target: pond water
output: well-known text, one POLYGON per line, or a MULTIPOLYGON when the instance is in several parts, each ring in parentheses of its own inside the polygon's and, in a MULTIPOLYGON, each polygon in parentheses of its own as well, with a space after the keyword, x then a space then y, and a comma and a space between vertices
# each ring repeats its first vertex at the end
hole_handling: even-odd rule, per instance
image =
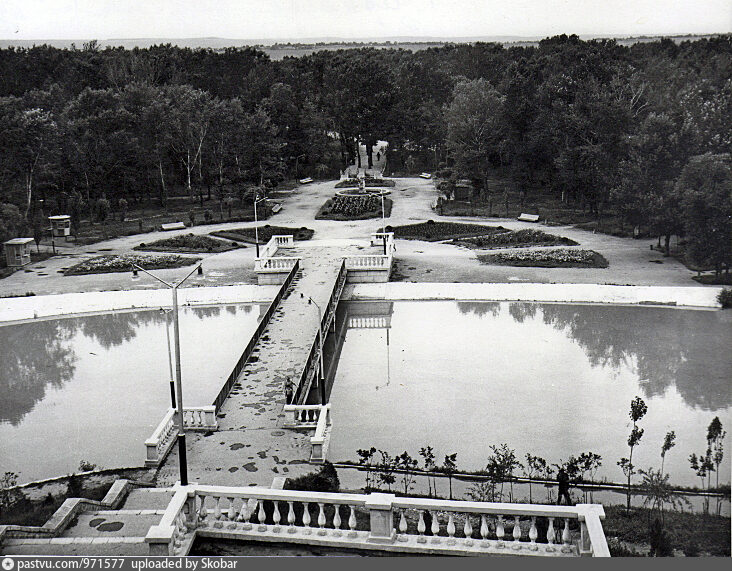
POLYGON ((732 312, 666 308, 502 302, 405 302, 343 303, 339 324, 343 335, 328 344, 339 356, 331 390, 333 429, 328 457, 333 461, 357 460, 356 449, 375 447, 394 455, 406 450, 417 459, 420 447, 432 446, 440 464, 446 454, 456 453, 459 470, 483 470, 493 445, 507 443, 523 462, 527 452, 555 463, 588 451, 603 456, 597 478, 621 483, 624 477, 616 461, 628 454, 627 439, 632 425, 628 413, 631 400, 639 395, 649 407, 639 425, 645 432, 632 460, 638 468, 660 468, 660 452, 665 433, 674 430, 677 444, 666 455, 665 469, 674 485, 700 485, 700 480, 689 467, 688 455, 705 453, 707 426, 717 415, 728 432, 718 482, 730 483, 730 438, 732 419, 732 312))
MULTIPOLYGON (((160 310, 147 310, 38 321, 0 326, 0 471, 18 472, 20 482, 66 474, 77 470, 82 459, 102 467, 142 466, 145 458, 144 444, 170 405, 170 366, 166 328, 169 327, 171 347, 173 342, 172 316, 160 310)), ((180 315, 183 393, 183 404, 193 406, 211 404, 256 327, 260 317, 260 306, 255 304, 181 308, 180 315)))

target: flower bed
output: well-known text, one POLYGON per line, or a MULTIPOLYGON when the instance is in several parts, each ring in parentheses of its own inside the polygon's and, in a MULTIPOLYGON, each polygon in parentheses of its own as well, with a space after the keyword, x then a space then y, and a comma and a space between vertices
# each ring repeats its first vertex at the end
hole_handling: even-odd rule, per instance
POLYGON ((311 239, 314 234, 314 230, 306 227, 297 228, 277 226, 265 225, 257 228, 257 232, 255 234, 255 228, 241 228, 211 232, 211 235, 229 239, 254 243, 257 234, 260 243, 266 243, 274 235, 292 235, 294 239, 299 241, 311 239))
POLYGON ((442 222, 426 221, 428 222, 391 227, 387 227, 387 231, 394 231, 395 238, 431 241, 435 241, 478 236, 483 236, 501 232, 507 232, 507 229, 500 226, 489 226, 448 222, 442 222))
POLYGON ((539 230, 529 229, 524 229, 517 231, 512 231, 498 232, 490 235, 454 241, 456 244, 474 248, 494 249, 537 246, 576 246, 578 243, 568 238, 547 233, 539 230))
POLYGON ((240 247, 237 243, 226 242, 203 235, 188 234, 162 239, 148 244, 142 243, 134 248, 136 250, 167 252, 203 253, 217 253, 235 249, 240 247))
POLYGON ((126 272, 133 270, 133 263, 149 270, 176 268, 191 265, 201 260, 201 258, 176 255, 147 255, 125 254, 123 255, 105 255, 92 258, 79 263, 64 271, 64 275, 79 275, 103 273, 126 272))
MULTIPOLYGON (((381 178, 371 178, 367 177, 365 180, 365 187, 395 187, 395 181, 381 178)), ((359 186, 359 180, 354 178, 350 178, 339 182, 335 186, 335 188, 354 188, 359 186)))
POLYGON ((598 253, 592 250, 578 250, 562 248, 563 249, 531 250, 481 255, 477 256, 481 263, 499 265, 533 267, 570 267, 605 268, 609 265, 606 259, 598 253))
MULTIPOLYGON (((355 220, 382 217, 381 200, 379 196, 367 195, 369 196, 336 196, 326 201, 315 216, 316 219, 349 220, 355 220)), ((389 217, 391 212, 392 202, 389 198, 384 198, 384 216, 389 217)))

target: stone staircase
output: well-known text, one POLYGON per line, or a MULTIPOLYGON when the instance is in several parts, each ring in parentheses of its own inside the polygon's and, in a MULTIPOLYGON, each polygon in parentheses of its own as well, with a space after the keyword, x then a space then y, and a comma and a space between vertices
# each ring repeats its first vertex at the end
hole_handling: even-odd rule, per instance
POLYGON ((43 555, 140 556, 149 554, 149 545, 144 541, 150 527, 159 523, 173 495, 170 490, 157 488, 137 488, 134 483, 124 480, 118 480, 104 499, 100 502, 75 498, 67 500, 43 527, 19 526, 0 526, 0 552, 4 555, 43 555))

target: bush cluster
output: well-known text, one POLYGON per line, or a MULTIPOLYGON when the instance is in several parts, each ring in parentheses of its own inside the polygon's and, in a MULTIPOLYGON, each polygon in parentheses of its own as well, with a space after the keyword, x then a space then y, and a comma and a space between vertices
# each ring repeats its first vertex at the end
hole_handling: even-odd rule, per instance
POLYGON ((471 244, 481 248, 521 247, 535 245, 563 245, 570 246, 577 245, 577 242, 567 238, 532 229, 524 229, 516 231, 497 232, 486 236, 477 237, 466 240, 471 244))
POLYGON ((320 470, 316 472, 311 472, 295 478, 287 478, 285 482, 284 489, 302 491, 331 492, 338 492, 340 489, 340 484, 337 472, 334 466, 329 461, 325 461, 320 470))
POLYGON ((719 293, 717 297, 718 302, 721 304, 722 308, 728 308, 732 307, 732 289, 724 288, 719 293))

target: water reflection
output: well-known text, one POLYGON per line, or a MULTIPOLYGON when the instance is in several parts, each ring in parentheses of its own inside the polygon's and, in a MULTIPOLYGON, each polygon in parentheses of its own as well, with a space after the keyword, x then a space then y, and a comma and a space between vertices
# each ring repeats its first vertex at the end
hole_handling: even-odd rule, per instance
POLYGON ((0 328, 0 351, 2 367, 0 367, 0 423, 8 422, 16 427, 39 400, 43 398, 49 385, 59 387, 72 378, 75 370, 76 355, 66 342, 73 333, 61 326, 58 321, 48 321, 0 328))
MULTIPOLYGON (((72 340, 78 333, 97 343, 105 350, 120 346, 133 340, 142 326, 163 323, 170 318, 161 310, 121 312, 74 318, 55 319, 12 325, 0 326, 0 386, 0 423, 7 422, 16 427, 45 395, 49 387, 60 388, 74 376, 77 355, 72 340)), ((189 307, 185 309, 201 320, 219 316, 221 312, 221 306, 189 307)), ((228 305, 225 310, 234 317, 240 311, 248 315, 252 310, 251 306, 228 305)))
POLYGON ((528 319, 535 319, 539 311, 543 322, 568 335, 581 346, 593 367, 618 367, 622 365, 634 367, 643 393, 647 398, 664 395, 669 388, 675 386, 687 405, 709 411, 731 406, 732 402, 729 380, 732 376, 732 361, 720 358, 729 342, 730 328, 725 320, 711 318, 711 312, 660 308, 613 307, 590 305, 538 304, 516 302, 509 304, 509 313, 519 324, 528 319))

